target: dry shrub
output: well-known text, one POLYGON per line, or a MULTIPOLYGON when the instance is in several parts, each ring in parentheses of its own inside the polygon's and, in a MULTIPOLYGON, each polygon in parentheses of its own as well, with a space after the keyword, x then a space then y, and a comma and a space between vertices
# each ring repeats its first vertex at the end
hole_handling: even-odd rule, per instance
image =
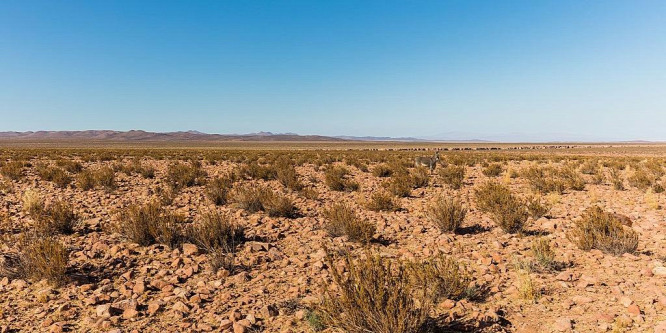
POLYGON ((411 176, 412 186, 415 188, 420 188, 427 187, 429 183, 430 174, 428 169, 424 167, 417 167, 411 172, 411 176))
POLYGON ((94 180, 96 186, 100 186, 108 190, 112 190, 116 188, 115 175, 114 170, 110 167, 102 167, 94 172, 93 176, 94 180))
POLYGON ((566 185, 556 174, 557 173, 555 169, 551 167, 541 167, 534 165, 522 171, 522 176, 528 180, 532 188, 542 193, 546 193, 555 192, 560 194, 564 192, 566 185))
POLYGON ((234 202, 237 207, 245 210, 251 213, 262 211, 264 209, 263 204, 261 199, 265 192, 269 191, 271 190, 265 187, 261 187, 254 185, 249 184, 244 186, 234 189, 231 196, 231 201, 234 202))
POLYGON ((550 245, 550 241, 545 237, 541 237, 535 240, 534 240, 531 246, 531 251, 535 259, 537 264, 543 268, 548 269, 552 268, 555 263, 555 254, 550 245))
POLYGON ((517 287, 520 297, 523 299, 533 303, 536 303, 541 296, 542 292, 540 287, 538 287, 535 281, 530 275, 528 271, 519 270, 518 274, 517 287))
POLYGON ((391 194, 381 191, 377 191, 379 192, 374 192, 371 196, 370 201, 366 205, 367 208, 373 211, 396 211, 400 209, 399 203, 395 200, 391 194))
POLYGON ((71 182, 71 178, 67 172, 64 169, 42 165, 40 165, 36 167, 37 174, 44 180, 53 182, 58 186, 62 188, 66 187, 71 182))
POLYGON ((67 234, 71 234, 79 221, 79 217, 74 211, 71 205, 65 201, 59 200, 54 202, 38 213, 34 215, 32 215, 35 220, 35 227, 36 231, 43 235, 67 234))
POLYGON ((199 222, 192 225, 187 231, 187 235, 188 239, 201 248, 210 253, 214 253, 220 251, 227 253, 234 251, 236 245, 241 244, 245 239, 245 228, 239 224, 233 222, 229 216, 223 215, 216 211, 212 211, 203 215, 199 222))
POLYGON ((385 164, 379 164, 372 169, 372 174, 376 177, 388 177, 392 176, 393 172, 392 168, 389 165, 385 164))
POLYGON ((297 209, 289 198, 281 194, 276 193, 268 187, 253 185, 246 185, 234 190, 232 194, 231 200, 240 208, 252 213, 264 211, 271 217, 283 217, 292 218, 298 215, 297 209))
POLYGON ((623 226, 622 221, 616 214, 606 212, 597 206, 593 206, 586 209, 579 220, 575 222, 574 228, 567 233, 567 238, 583 250, 598 249, 605 253, 616 255, 620 255, 624 253, 632 253, 636 251, 638 244, 638 236, 636 232, 629 228, 623 226))
POLYGON ((368 243, 372 238, 375 232, 376 228, 373 223, 360 219, 352 208, 343 203, 335 204, 323 211, 323 215, 326 220, 325 229, 332 237, 337 237, 346 235, 350 241, 364 243, 368 243))
POLYGON ((18 275, 36 281, 44 279, 48 280, 52 284, 58 286, 62 284, 66 281, 66 273, 69 254, 67 250, 57 239, 49 237, 24 236, 19 240, 18 271, 18 275))
POLYGON ((155 189, 155 193, 160 204, 166 206, 171 205, 175 199, 177 195, 177 191, 171 187, 169 186, 160 186, 155 189))
POLYGON ((637 168, 634 172, 628 179, 630 185, 637 188, 641 190, 646 190, 652 186, 656 182, 656 178, 654 174, 650 173, 646 168, 637 168))
POLYGON ((303 188, 303 184, 299 181, 298 175, 292 160, 287 158, 282 158, 277 161, 276 166, 276 177, 279 182, 287 188, 295 191, 299 191, 303 188))
POLYGON ((538 196, 532 196, 527 198, 526 202, 526 206, 529 214, 532 218, 532 219, 536 220, 546 215, 550 211, 551 207, 549 203, 545 200, 538 196))
POLYGON ((44 208, 44 200, 36 190, 32 189, 27 189, 22 195, 22 207, 23 211, 33 216, 38 216, 43 212, 44 208))
POLYGON ((524 204, 512 194, 508 188, 498 183, 493 182, 489 182, 482 185, 475 190, 475 194, 478 208, 482 211, 491 214, 495 223, 506 232, 511 233, 521 233, 524 229, 528 216, 528 212, 524 204))
POLYGON ((92 171, 88 170, 84 170, 77 175, 76 178, 77 185, 80 189, 85 191, 93 189, 95 186, 95 177, 92 171))
POLYGON ((501 164, 497 163, 493 163, 491 164, 490 164, 482 170, 483 174, 489 177, 496 177, 498 176, 502 173, 503 169, 501 164))
POLYGON ((579 172, 572 166, 566 166, 559 170, 559 175, 562 180, 567 187, 572 190, 579 191, 584 190, 586 184, 585 180, 579 172))
POLYGON ((23 171, 24 163, 20 161, 12 161, 6 163, 0 167, 0 174, 12 180, 17 180, 21 179, 24 175, 23 176, 23 171))
POLYGON ((154 178, 155 176, 156 171, 154 167, 150 166, 142 166, 138 171, 139 173, 143 178, 150 179, 154 178))
POLYGON ((436 302, 446 299, 458 300, 474 298, 478 295, 479 289, 474 285, 472 276, 462 264, 458 263, 455 259, 441 255, 418 263, 410 263, 410 270, 416 285, 425 285, 428 289, 428 295, 436 302))
POLYGON ((332 190, 337 191, 349 191, 347 192, 355 191, 359 188, 359 184, 349 178, 350 172, 346 168, 342 167, 328 167, 325 172, 325 182, 328 187, 332 190))
POLYGON ((14 187, 11 181, 5 180, 0 180, 0 194, 6 194, 13 193, 14 191, 14 187))
POLYGON ((205 183, 206 172, 202 168, 200 161, 194 161, 189 164, 183 163, 175 163, 168 166, 167 171, 167 181, 172 188, 177 189, 181 189, 187 187, 202 185, 205 183))
POLYGON ((143 205, 132 205, 128 207, 119 214, 119 220, 116 226, 116 230, 121 234, 133 242, 143 246, 159 243, 171 246, 177 245, 182 239, 182 231, 180 226, 184 219, 183 217, 176 215, 163 208, 159 202, 153 201, 143 205))
POLYGON ((229 194, 233 185, 233 180, 229 175, 224 177, 217 177, 207 183, 205 191, 206 196, 213 204, 218 205, 223 205, 227 203, 229 194))
POLYGON ((459 199, 450 198, 446 198, 442 196, 433 201, 426 209, 426 218, 439 227, 442 232, 453 232, 461 226, 467 213, 467 210, 459 199))
POLYGON ((584 174, 588 175, 592 175, 597 173, 599 169, 599 165, 597 160, 588 160, 582 164, 580 168, 580 171, 584 174))
POLYGON ((83 165, 79 162, 71 160, 68 160, 60 159, 56 161, 56 165, 64 169, 68 172, 76 174, 77 173, 82 171, 83 169, 83 165))
POLYGON ((463 184, 465 173, 465 166, 448 165, 450 166, 439 169, 438 173, 441 178, 443 183, 449 185, 453 189, 460 189, 463 184))
POLYGON ((409 268, 405 264, 368 253, 365 258, 353 260, 349 254, 343 258, 347 274, 334 263, 332 256, 328 255, 328 265, 336 287, 334 292, 330 286, 326 289, 323 301, 318 311, 325 325, 345 332, 356 333, 376 332, 381 333, 414 333, 419 332, 427 318, 432 304, 431 298, 426 291, 425 286, 416 284, 409 268))
POLYGON ((315 188, 311 187, 303 187, 299 192, 301 196, 307 199, 313 200, 317 200, 319 198, 319 194, 317 190, 315 188))
POLYGON ((270 166, 264 166, 255 161, 243 166, 239 168, 238 172, 241 177, 247 177, 251 179, 258 179, 269 180, 276 179, 277 175, 277 171, 274 167, 270 166))
POLYGON ((269 216, 274 217, 280 217, 293 218, 298 216, 298 211, 290 198, 284 195, 280 194, 274 192, 269 190, 269 192, 265 192, 265 195, 261 197, 262 204, 263 208, 269 216))
POLYGON ((412 181, 411 177, 407 174, 397 175, 393 176, 389 182, 384 184, 388 191, 394 195, 398 197, 409 197, 413 188, 412 181))

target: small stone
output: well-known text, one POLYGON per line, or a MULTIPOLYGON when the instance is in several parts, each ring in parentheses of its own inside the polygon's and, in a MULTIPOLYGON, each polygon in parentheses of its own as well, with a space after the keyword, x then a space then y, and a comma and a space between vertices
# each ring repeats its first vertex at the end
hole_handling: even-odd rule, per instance
POLYGON ((183 253, 187 256, 189 256, 197 254, 198 252, 199 251, 197 246, 193 244, 189 243, 185 243, 183 244, 182 245, 183 253))
POLYGON ((280 314, 276 306, 274 305, 268 305, 264 307, 263 307, 261 311, 261 312, 264 317, 265 318, 274 317, 280 314))
POLYGON ((149 302, 147 310, 148 314, 152 315, 156 313, 160 310, 161 306, 162 305, 158 302, 149 302))
POLYGON ((664 266, 657 266, 653 268, 652 273, 657 276, 666 276, 666 267, 664 266))
POLYGON ((561 317, 563 318, 560 318, 555 321, 554 328, 558 331, 563 332, 568 331, 572 329, 572 321, 571 319, 566 317, 561 317))
POLYGON ((627 311, 631 314, 635 316, 639 316, 641 313, 640 308, 635 304, 631 304, 633 305, 628 306, 627 311))

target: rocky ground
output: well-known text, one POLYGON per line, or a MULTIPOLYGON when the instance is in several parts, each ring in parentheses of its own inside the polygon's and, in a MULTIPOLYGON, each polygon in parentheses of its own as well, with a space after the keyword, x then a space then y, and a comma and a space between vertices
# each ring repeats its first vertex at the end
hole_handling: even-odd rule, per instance
MULTIPOLYGON (((272 218, 263 213, 249 214, 231 205, 216 207, 206 199, 203 185, 184 188, 169 207, 195 221, 205 212, 217 209, 232 215, 235 220, 248 228, 248 241, 239 247, 235 272, 211 271, 206 254, 194 245, 187 243, 175 249, 162 245, 141 246, 131 243, 107 227, 117 218, 117 212, 130 204, 150 201, 157 185, 164 182, 165 170, 170 161, 146 159, 142 162, 157 169, 155 180, 116 172, 117 189, 83 191, 73 186, 61 188, 41 179, 28 167, 24 179, 13 181, 0 195, 0 209, 8 217, 0 231, 4 236, 16 234, 30 227, 32 221, 22 209, 21 195, 28 188, 36 189, 46 200, 65 199, 73 204, 82 221, 73 234, 58 236, 70 251, 67 283, 55 288, 47 282, 5 277, 0 279, 0 332, 74 331, 79 332, 199 332, 218 331, 249 332, 311 332, 308 308, 319 301, 322 283, 330 280, 324 249, 350 248, 354 252, 362 252, 364 246, 350 242, 343 237, 331 238, 323 228, 322 210, 333 202, 346 202, 355 206, 362 217, 376 224, 376 241, 368 246, 387 257, 405 259, 422 259, 441 253, 453 256, 473 270, 475 279, 488 288, 483 300, 444 301, 437 305, 434 314, 465 323, 467 330, 531 332, 666 332, 666 228, 663 195, 647 193, 629 186, 623 191, 616 190, 607 180, 598 185, 587 183, 584 190, 546 196, 553 206, 546 216, 530 222, 526 235, 508 234, 496 227, 490 217, 475 208, 474 188, 491 178, 482 174, 482 164, 467 167, 464 187, 453 191, 435 172, 426 188, 413 189, 411 197, 399 199, 402 209, 396 212, 372 212, 361 204, 387 180, 348 166, 361 189, 354 192, 333 192, 323 183, 323 170, 309 162, 297 167, 299 177, 318 191, 318 199, 309 199, 287 189, 276 181, 246 180, 242 182, 262 182, 292 198, 300 213, 298 218, 272 218), (594 204, 629 217, 633 222, 632 228, 640 235, 637 253, 614 256, 596 250, 582 251, 567 239, 566 232, 586 208, 594 204), (558 270, 534 270, 530 275, 541 295, 535 302, 520 296, 517 262, 531 259, 531 242, 542 235, 546 236, 555 250, 558 270), (425 205, 439 195, 459 195, 470 209, 460 233, 444 234, 425 218, 425 205)), ((532 192, 526 179, 501 176, 497 178, 521 196, 532 192)), ((232 170, 238 163, 222 161, 214 165, 203 163, 209 178, 232 170)), ((504 170, 520 170, 536 162, 510 160, 504 170)), ((115 162, 83 162, 88 169, 115 162)), ((12 244, 4 243, 1 252, 12 252, 12 244)))

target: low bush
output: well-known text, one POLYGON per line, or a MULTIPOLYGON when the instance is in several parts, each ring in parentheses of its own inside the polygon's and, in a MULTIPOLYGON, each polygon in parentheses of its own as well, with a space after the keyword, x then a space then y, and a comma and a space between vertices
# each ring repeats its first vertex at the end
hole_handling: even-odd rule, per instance
POLYGON ((35 221, 35 230, 41 235, 71 234, 79 221, 79 217, 75 212, 70 204, 66 201, 58 200, 48 206, 32 216, 35 221))
POLYGON ((229 194, 232 188, 233 184, 233 179, 229 176, 225 176, 223 177, 217 177, 208 182, 206 186, 205 192, 206 196, 213 204, 218 205, 223 205, 227 203, 229 194))
POLYGON ((332 190, 337 191, 345 191, 349 192, 358 190, 359 184, 353 180, 349 179, 350 172, 346 168, 342 167, 328 167, 325 172, 325 182, 328 187, 332 190))
POLYGON ((621 218, 616 214, 606 212, 597 206, 593 206, 586 209, 579 220, 575 221, 574 227, 567 235, 568 239, 578 246, 582 250, 598 249, 605 253, 616 255, 620 255, 624 253, 632 253, 636 251, 638 244, 638 234, 630 228, 623 226, 621 218))
POLYGON ((483 174, 489 177, 496 177, 498 176, 502 173, 503 169, 501 164, 497 163, 493 163, 491 164, 490 164, 482 170, 483 174))
POLYGON ((372 194, 369 201, 366 205, 367 208, 373 211, 395 211, 400 209, 399 204, 392 195, 386 192, 381 191, 377 191, 372 194))
POLYGON ((346 235, 350 241, 364 243, 368 243, 372 238, 376 229, 375 225, 367 221, 360 219, 352 208, 345 204, 335 204, 323 211, 324 218, 326 219, 325 226, 326 231, 333 237, 337 237, 346 235))
POLYGON ((510 233, 521 233, 524 229, 528 216, 528 212, 525 204, 515 197, 508 188, 498 183, 493 182, 489 182, 482 185, 475 190, 475 194, 478 208, 482 211, 491 214, 495 223, 504 231, 510 233))
POLYGON ((443 183, 449 185, 453 189, 460 189, 463 185, 465 174, 465 166, 461 165, 462 166, 450 165, 449 166, 439 169, 438 173, 443 183))
POLYGON ((443 232, 455 232, 462 224, 467 213, 467 209, 463 205, 459 199, 439 197, 426 207, 426 217, 443 232))
POLYGON ((236 246, 245 241, 245 228, 239 224, 233 222, 229 216, 223 215, 216 211, 205 213, 200 220, 187 229, 187 238, 199 247, 210 253, 221 251, 225 253, 233 252, 236 246))
POLYGON ((420 331, 427 318, 433 302, 424 285, 417 285, 407 266, 400 262, 395 263, 389 259, 368 253, 365 258, 354 260, 348 254, 343 260, 347 275, 333 261, 332 256, 328 256, 328 264, 335 286, 335 291, 330 287, 326 289, 323 302, 317 312, 320 316, 324 325, 344 332, 357 333, 375 332, 392 333, 416 333, 420 331))
POLYGON ((153 201, 143 205, 132 205, 128 207, 120 213, 116 229, 118 232, 133 242, 143 246, 159 243, 175 247, 182 239, 182 232, 181 225, 184 219, 183 217, 176 215, 163 208, 159 202, 153 201))

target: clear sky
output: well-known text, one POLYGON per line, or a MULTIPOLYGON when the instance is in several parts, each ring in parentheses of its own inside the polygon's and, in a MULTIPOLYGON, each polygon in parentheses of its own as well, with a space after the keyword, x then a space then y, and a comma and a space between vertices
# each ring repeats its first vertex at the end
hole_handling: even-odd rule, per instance
POLYGON ((58 1, 0 0, 0 131, 105 129, 162 131, 195 130, 212 133, 291 132, 306 134, 439 137, 468 139, 472 137, 517 140, 585 139, 589 140, 632 139, 666 140, 666 1, 467 1, 360 1, 165 1, 58 1))

